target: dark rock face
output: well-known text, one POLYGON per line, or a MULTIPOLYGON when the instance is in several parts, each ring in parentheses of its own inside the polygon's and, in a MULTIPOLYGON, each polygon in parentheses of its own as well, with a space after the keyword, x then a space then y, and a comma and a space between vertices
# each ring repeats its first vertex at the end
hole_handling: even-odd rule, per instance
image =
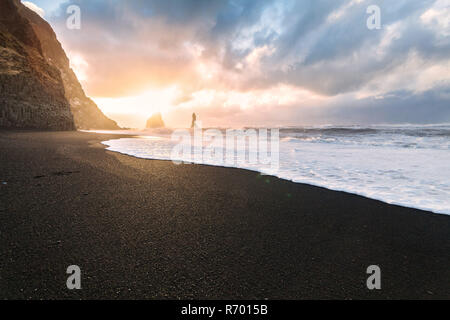
POLYGON ((59 70, 48 62, 43 55, 40 42, 30 22, 21 14, 25 7, 17 0, 1 0, 0 5, 0 127, 15 128, 34 128, 50 130, 74 130, 75 126, 69 103, 65 96, 65 90, 59 70))
POLYGON ((147 121, 146 128, 161 128, 165 127, 165 125, 162 119, 161 113, 155 113, 157 114, 153 114, 147 121))
POLYGON ((118 125, 104 115, 92 100, 87 97, 70 66, 69 61, 55 34, 49 24, 38 15, 21 4, 19 0, 0 0, 0 127, 33 128, 54 130, 91 129, 119 129, 118 125))

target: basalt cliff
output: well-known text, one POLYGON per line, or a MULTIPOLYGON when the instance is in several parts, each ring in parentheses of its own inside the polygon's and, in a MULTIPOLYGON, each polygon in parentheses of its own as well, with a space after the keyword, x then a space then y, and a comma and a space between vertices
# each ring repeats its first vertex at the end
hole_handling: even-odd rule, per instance
POLYGON ((118 129, 117 123, 106 117, 92 100, 86 96, 77 78, 70 66, 69 60, 50 25, 36 13, 26 7, 18 0, 0 0, 0 127, 7 128, 30 128, 50 130, 99 129, 118 129))

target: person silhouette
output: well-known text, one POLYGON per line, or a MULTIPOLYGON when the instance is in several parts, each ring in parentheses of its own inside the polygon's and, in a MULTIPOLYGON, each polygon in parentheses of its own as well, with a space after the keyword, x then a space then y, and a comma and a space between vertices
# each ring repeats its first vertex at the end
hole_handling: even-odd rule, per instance
POLYGON ((194 128, 196 124, 196 115, 194 112, 192 115, 192 121, 191 128, 194 128))

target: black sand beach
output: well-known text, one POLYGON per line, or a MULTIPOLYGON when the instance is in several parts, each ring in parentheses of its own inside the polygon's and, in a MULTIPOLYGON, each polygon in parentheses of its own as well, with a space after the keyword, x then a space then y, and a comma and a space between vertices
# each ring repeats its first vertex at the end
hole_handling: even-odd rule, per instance
POLYGON ((191 299, 413 299, 450 299, 450 217, 388 204, 358 196, 290 182, 244 170, 194 165, 175 165, 167 161, 144 160, 106 151, 100 142, 117 136, 75 132, 0 132, 0 299, 78 299, 82 298, 119 299, 137 298, 154 299, 184 298, 191 299), (366 286, 366 267, 376 264, 382 268, 382 290, 369 291, 366 286), (82 273, 82 289, 70 291, 66 287, 66 268, 73 264, 80 266, 82 273))

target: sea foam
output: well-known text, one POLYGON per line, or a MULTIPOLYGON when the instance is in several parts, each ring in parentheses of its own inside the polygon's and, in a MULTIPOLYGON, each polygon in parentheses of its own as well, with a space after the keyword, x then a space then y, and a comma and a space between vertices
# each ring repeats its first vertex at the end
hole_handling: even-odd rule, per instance
MULTIPOLYGON (((450 125, 440 125, 438 126, 421 126, 321 127, 299 128, 300 127, 280 128, 279 161, 279 169, 275 172, 267 170, 266 166, 258 164, 238 163, 232 166, 261 172, 265 174, 271 174, 283 179, 325 187, 330 189, 344 191, 395 204, 446 214, 450 214, 450 125)), ((139 132, 140 136, 127 138, 115 139, 103 142, 110 150, 141 158, 164 160, 171 160, 171 152, 176 142, 172 141, 168 132, 148 132, 139 132)), ((212 163, 209 158, 207 164, 225 166, 223 162, 212 163)), ((204 164, 197 156, 193 162, 204 164)))

